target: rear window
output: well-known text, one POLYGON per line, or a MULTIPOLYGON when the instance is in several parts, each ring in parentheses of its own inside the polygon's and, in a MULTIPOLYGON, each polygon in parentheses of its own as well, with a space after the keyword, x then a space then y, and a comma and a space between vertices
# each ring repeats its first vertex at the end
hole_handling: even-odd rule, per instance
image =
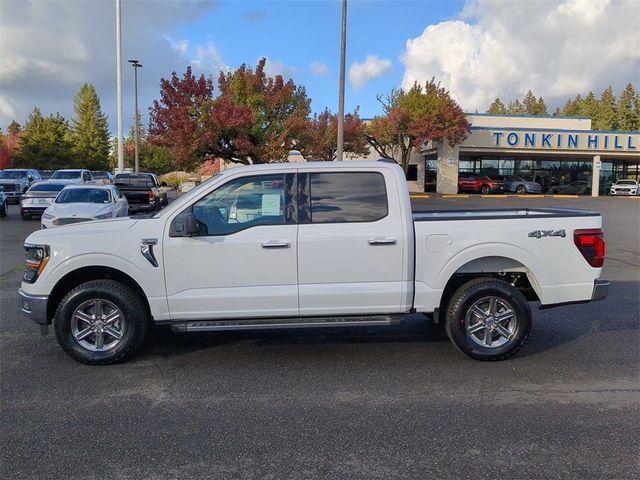
POLYGON ((51 177, 53 179, 67 180, 68 179, 77 179, 82 177, 81 171, 55 171, 51 177))
POLYGON ((387 193, 383 174, 372 172, 344 172, 342 173, 310 173, 311 223, 373 222, 384 218, 388 213, 387 193))
POLYGON ((68 184, 35 184, 29 189, 30 193, 32 191, 42 192, 40 191, 53 192, 57 192, 62 190, 68 184))
POLYGON ((115 181, 116 186, 151 188, 155 186, 153 178, 149 176, 130 176, 116 176, 115 181))
POLYGON ((96 179, 103 179, 108 178, 108 176, 107 172, 96 171, 92 171, 91 173, 93 178, 96 179))

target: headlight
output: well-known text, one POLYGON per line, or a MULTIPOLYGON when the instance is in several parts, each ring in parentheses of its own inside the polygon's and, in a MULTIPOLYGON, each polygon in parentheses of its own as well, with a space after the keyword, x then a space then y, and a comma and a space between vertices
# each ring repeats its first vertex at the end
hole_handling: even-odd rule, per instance
POLYGON ((95 216, 94 218, 98 220, 102 219, 106 219, 114 217, 112 212, 109 212, 107 213, 95 216))
POLYGON ((23 279, 25 282, 34 283, 42 271, 45 267, 49 260, 50 252, 49 246, 45 245, 24 244, 25 252, 25 259, 26 267, 23 279))
POLYGON ((44 219, 50 220, 54 218, 55 218, 55 216, 45 211, 42 215, 43 220, 44 219))

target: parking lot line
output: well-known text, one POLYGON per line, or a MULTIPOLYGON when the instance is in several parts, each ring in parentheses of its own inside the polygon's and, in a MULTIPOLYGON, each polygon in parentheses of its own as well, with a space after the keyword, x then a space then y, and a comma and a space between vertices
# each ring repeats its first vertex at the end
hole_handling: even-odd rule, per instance
POLYGON ((566 198, 564 199, 571 198, 575 198, 575 199, 579 198, 578 195, 553 195, 553 198, 566 198))
POLYGON ((465 194, 444 194, 443 193, 442 198, 450 198, 448 199, 455 198, 469 198, 469 195, 465 194))
POLYGON ((499 194, 481 194, 483 195, 479 195, 483 198, 505 198, 509 197, 509 195, 499 194))
POLYGON ((528 194, 524 195, 517 195, 518 198, 534 199, 539 198, 545 198, 545 195, 541 194, 528 194))

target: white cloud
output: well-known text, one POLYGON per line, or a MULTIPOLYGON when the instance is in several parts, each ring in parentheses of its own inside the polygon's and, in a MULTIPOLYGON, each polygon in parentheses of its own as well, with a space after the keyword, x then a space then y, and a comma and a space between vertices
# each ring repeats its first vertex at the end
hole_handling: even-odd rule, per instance
POLYGON ((497 95, 506 100, 522 96, 529 89, 552 104, 563 102, 569 97, 592 90, 597 93, 611 84, 619 92, 627 82, 637 82, 640 69, 640 35, 637 25, 637 0, 566 0, 559 2, 536 0, 509 3, 499 0, 472 0, 466 4, 460 19, 428 26, 421 35, 408 41, 402 58, 405 68, 402 86, 408 89, 415 81, 424 82, 436 76, 466 111, 484 111, 497 95))
POLYGON ((221 70, 225 70, 226 68, 223 61, 222 56, 218 50, 211 41, 208 41, 206 45, 196 45, 195 52, 195 58, 190 61, 191 65, 197 69, 216 74, 221 70))
POLYGON ((349 70, 349 79, 354 89, 357 90, 361 89, 366 83, 385 74, 391 70, 392 66, 391 60, 387 59, 381 59, 375 55, 368 55, 363 63, 355 62, 352 64, 349 70))
MULTIPOLYGON (((73 98, 84 82, 93 83, 100 97, 103 110, 108 115, 112 131, 116 129, 115 98, 116 85, 115 36, 115 5, 113 1, 41 0, 3 0, 0 22, 0 126, 5 127, 13 118, 23 125, 28 113, 38 105, 44 114, 59 112, 67 118, 73 117, 73 98)), ((146 113, 146 108, 159 94, 159 78, 170 76, 173 70, 183 72, 190 60, 186 56, 189 44, 184 40, 174 40, 179 26, 199 19, 217 5, 213 1, 199 0, 162 2, 161 7, 155 0, 136 0, 122 3, 123 80, 125 127, 133 120, 133 71, 125 60, 136 57, 144 66, 139 72, 139 91, 142 113, 146 113)))
POLYGON ((297 71, 297 67, 285 64, 279 61, 275 61, 271 59, 266 55, 256 59, 256 64, 262 57, 266 58, 266 62, 264 71, 267 76, 273 77, 277 75, 281 75, 284 79, 291 78, 297 71))
POLYGON ((328 74, 328 69, 327 65, 321 62, 315 61, 310 63, 310 69, 312 73, 313 74, 319 76, 323 76, 328 74))

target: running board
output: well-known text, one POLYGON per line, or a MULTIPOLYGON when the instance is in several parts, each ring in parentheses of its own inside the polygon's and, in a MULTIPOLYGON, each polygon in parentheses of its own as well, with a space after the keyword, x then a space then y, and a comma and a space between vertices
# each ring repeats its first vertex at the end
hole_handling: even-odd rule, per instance
POLYGON ((373 326, 393 325, 400 323, 405 315, 382 315, 378 316, 323 317, 306 317, 287 319, 261 319, 186 321, 173 323, 171 327, 174 331, 185 332, 220 331, 266 329, 284 329, 330 327, 373 326))

